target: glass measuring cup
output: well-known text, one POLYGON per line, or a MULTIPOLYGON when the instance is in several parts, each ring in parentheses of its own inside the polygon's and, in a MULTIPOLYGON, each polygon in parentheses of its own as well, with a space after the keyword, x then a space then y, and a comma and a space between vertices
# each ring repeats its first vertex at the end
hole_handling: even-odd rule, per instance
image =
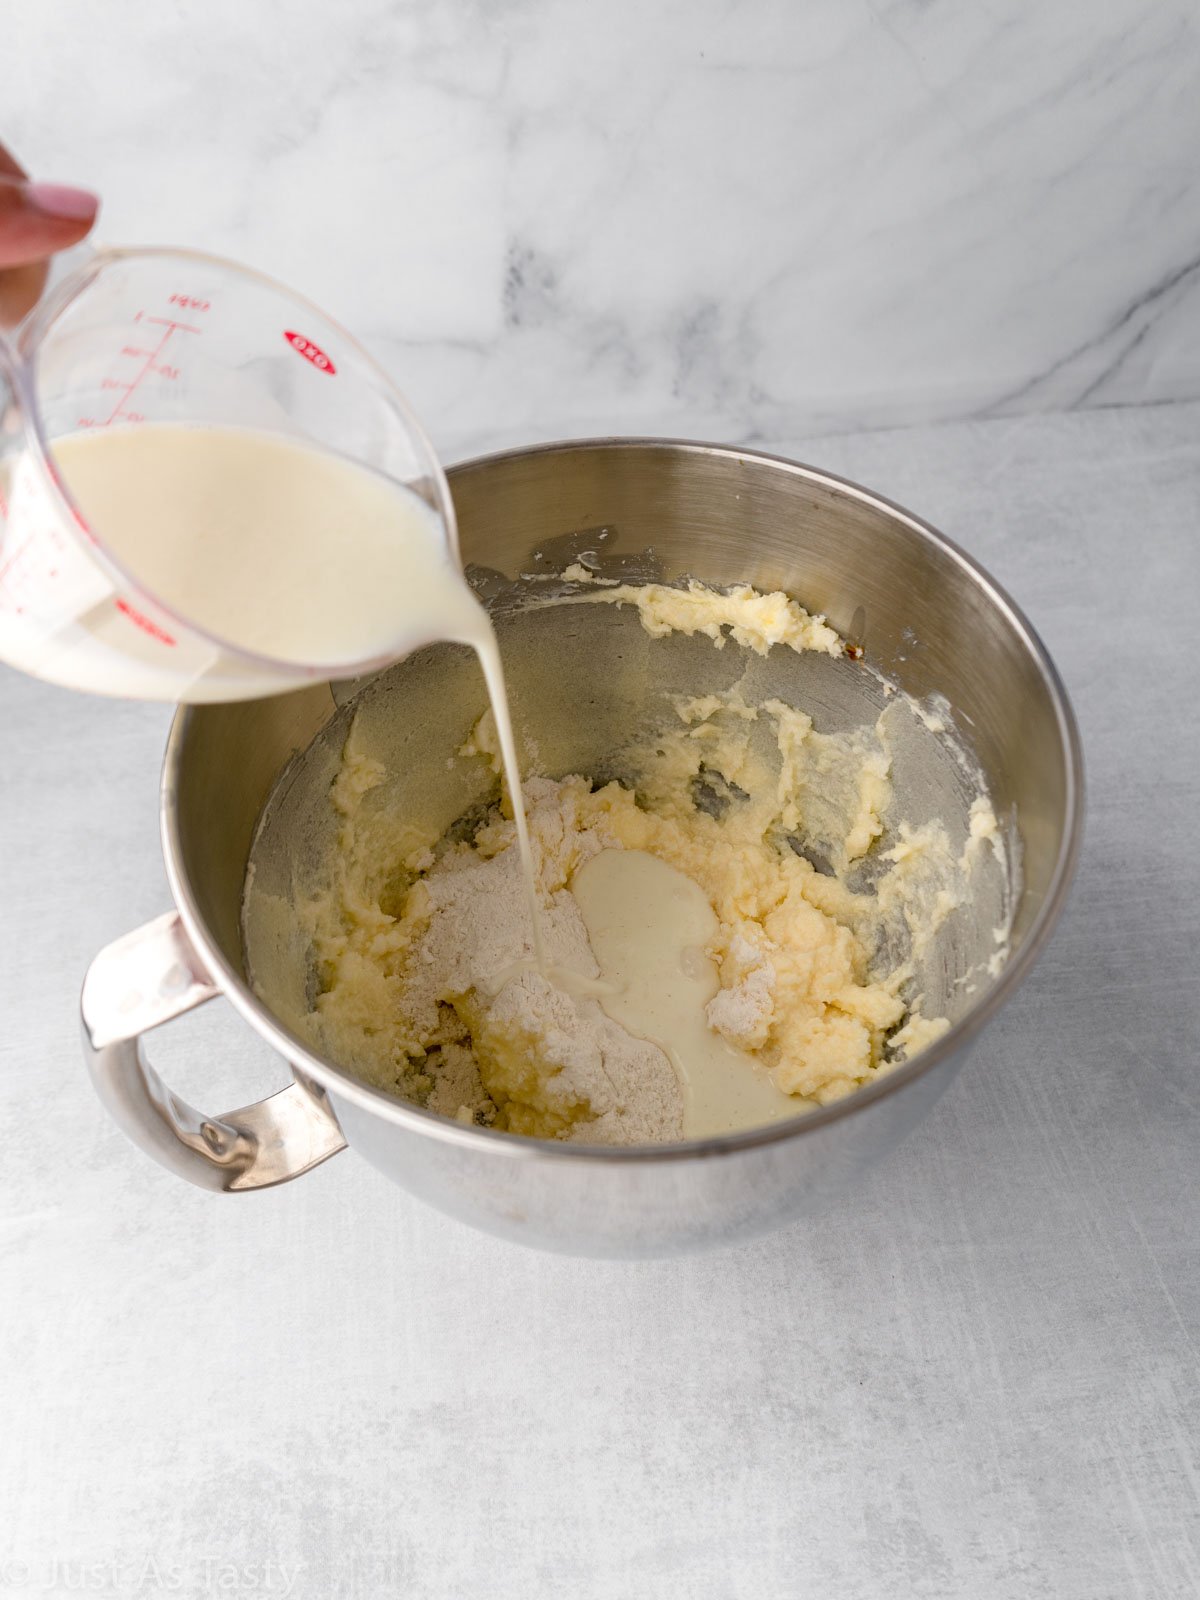
POLYGON ((81 431, 164 423, 253 429, 309 444, 380 474, 418 496, 438 519, 450 557, 457 562, 457 532, 445 477, 423 430, 385 373, 348 334, 307 300, 251 269, 205 254, 181 250, 104 248, 69 273, 23 324, 13 345, 0 338, 0 660, 51 682, 110 695, 193 702, 251 698, 332 677, 350 677, 375 669, 428 641, 398 607, 396 644, 385 656, 309 667, 254 654, 208 632, 137 580, 81 512, 56 463, 54 442, 81 431))

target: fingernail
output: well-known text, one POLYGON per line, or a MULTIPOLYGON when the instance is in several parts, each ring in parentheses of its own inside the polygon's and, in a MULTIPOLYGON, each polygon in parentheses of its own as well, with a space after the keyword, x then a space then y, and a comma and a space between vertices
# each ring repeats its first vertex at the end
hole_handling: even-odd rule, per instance
POLYGON ((84 189, 46 182, 35 182, 24 185, 25 195, 31 204, 45 215, 65 220, 78 221, 90 219, 97 211, 99 204, 98 196, 84 189))

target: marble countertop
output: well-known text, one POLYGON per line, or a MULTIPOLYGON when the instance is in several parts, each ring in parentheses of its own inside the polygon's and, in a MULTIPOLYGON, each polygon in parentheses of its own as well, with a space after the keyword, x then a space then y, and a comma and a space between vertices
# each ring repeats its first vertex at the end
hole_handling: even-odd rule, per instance
MULTIPOLYGON (((0 1041, 0 1389, 0 1595, 84 1591, 106 1594, 494 1597, 943 1597, 947 1600, 1152 1600, 1200 1593, 1196 1228, 1200 1112, 1196 804, 1200 765, 1194 638, 1200 583, 1200 405, 1175 404, 770 441, 776 448, 856 478, 926 515, 983 560, 1030 613, 1060 665, 1080 717, 1090 777, 1089 824, 1077 887, 1054 943, 931 1117, 836 1216, 710 1256, 631 1264, 553 1258, 489 1239, 422 1207, 349 1152, 281 1190, 217 1199, 154 1167, 105 1119, 80 1063, 74 1000, 85 964, 102 944, 168 905, 156 833, 156 774, 168 719, 162 709, 93 701, 0 672, 0 934, 6 1018, 0 1041)), ((210 1107, 243 1103, 282 1081, 281 1067, 217 1004, 156 1038, 159 1062, 177 1089, 210 1107)))
POLYGON ((603 0, 339 0, 105 0, 102 6, 1 6, 7 62, 1 136, 40 177, 93 184, 105 199, 99 234, 109 242, 187 245, 240 258, 309 294, 380 354, 450 457, 482 441, 526 443, 536 434, 658 433, 752 441, 928 419, 1200 397, 1200 94, 1200 18, 1193 0, 1110 0, 1090 5, 1004 0, 954 7, 921 0, 603 0))

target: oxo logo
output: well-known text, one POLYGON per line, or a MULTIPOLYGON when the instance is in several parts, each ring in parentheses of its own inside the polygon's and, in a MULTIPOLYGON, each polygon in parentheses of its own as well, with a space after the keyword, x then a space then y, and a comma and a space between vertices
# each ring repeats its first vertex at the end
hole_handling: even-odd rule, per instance
POLYGON ((332 375, 336 374, 336 368, 330 359, 316 344, 298 332, 284 330, 284 338, 294 349, 319 370, 332 375))

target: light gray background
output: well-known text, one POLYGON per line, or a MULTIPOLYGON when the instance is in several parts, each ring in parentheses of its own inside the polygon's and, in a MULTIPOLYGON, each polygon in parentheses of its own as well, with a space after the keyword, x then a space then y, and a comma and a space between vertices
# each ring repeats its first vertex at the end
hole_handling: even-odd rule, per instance
MULTIPOLYGON (((1199 1593, 1197 1424, 1198 906, 1195 797, 1200 765, 1194 655, 1200 497, 1200 406, 1173 406, 776 442, 920 509, 977 554, 1026 606, 1062 667, 1081 719, 1092 784, 1089 829, 1076 893, 1052 947, 928 1122, 837 1216, 711 1256, 639 1265, 563 1260, 488 1239, 421 1207, 348 1152, 280 1191, 217 1199, 153 1167, 108 1124, 85 1079, 75 1032, 75 991, 94 949, 167 905, 156 835, 156 769, 168 719, 161 710, 91 701, 1 673, 4 1023, 0 1038, 4 1138, 0 1233, 0 1592, 21 1597, 77 1575, 105 1594, 295 1593, 307 1597, 747 1597, 1146 1600, 1199 1593)), ((283 1072, 217 1004, 154 1040, 176 1086, 216 1111, 281 1083, 283 1072)))
MULTIPOLYGON (((1009 585, 1046 637, 1079 708, 1092 783, 1089 828, 1077 891, 1056 941, 932 1119, 840 1214, 713 1257, 633 1265, 551 1259, 473 1234, 414 1203, 349 1153, 276 1193, 218 1199, 172 1181, 109 1126, 84 1079, 74 997, 93 951, 167 905, 154 816, 165 712, 91 701, 0 673, 0 1593, 350 1596, 879 1600, 1155 1600, 1200 1594, 1196 1248, 1199 1152, 1196 613, 1200 594, 1200 405, 1200 386, 1198 188, 1200 21, 1190 0, 953 6, 917 0, 604 0, 346 0, 105 0, 104 6, 0 0, 6 71, 1 131, 39 176, 98 186, 108 241, 186 243, 244 258, 313 294, 380 352, 452 459, 480 446, 610 429, 757 441, 860 479, 944 526, 1009 585)), ((282 1069, 215 1005, 154 1040, 176 1087, 215 1110, 282 1083, 282 1069)))

